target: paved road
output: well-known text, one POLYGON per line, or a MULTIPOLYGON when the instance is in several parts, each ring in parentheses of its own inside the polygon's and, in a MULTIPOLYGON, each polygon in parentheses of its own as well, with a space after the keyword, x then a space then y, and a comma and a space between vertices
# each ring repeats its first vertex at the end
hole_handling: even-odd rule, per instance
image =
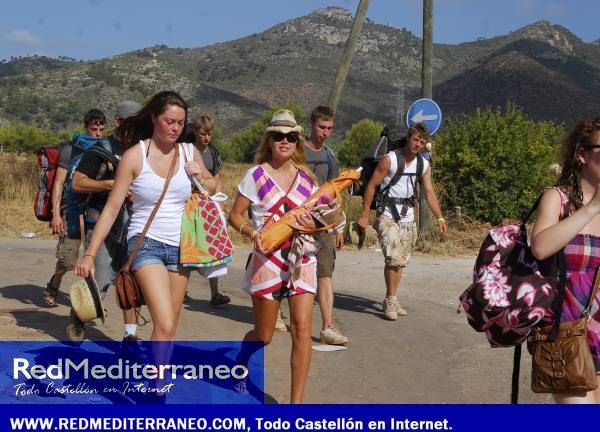
MULTIPOLYGON (((415 256, 402 281, 399 298, 409 313, 394 323, 382 319, 381 302, 385 290, 382 275, 383 261, 380 252, 372 251, 345 251, 338 253, 334 282, 336 294, 335 324, 352 340, 346 351, 314 353, 304 401, 311 403, 505 403, 509 400, 512 365, 512 349, 490 349, 483 336, 474 332, 467 324, 463 313, 457 315, 457 298, 470 281, 473 258, 456 258, 415 256)), ((0 239, 0 339, 64 340, 68 314, 68 287, 75 279, 71 273, 66 276, 57 307, 47 308, 40 296, 54 266, 54 241, 0 239)), ((223 291, 232 297, 232 304, 217 309, 209 307, 208 283, 197 274, 192 275, 190 286, 192 302, 184 306, 177 338, 188 340, 238 340, 251 328, 252 312, 250 299, 238 289, 248 249, 237 251, 228 276, 222 280, 223 291)), ((289 399, 289 354, 291 344, 289 334, 276 333, 273 342, 266 350, 266 391, 272 402, 286 403, 289 399)), ((110 311, 106 324, 88 328, 87 337, 94 339, 122 339, 121 315, 111 289, 105 304, 110 311)), ((546 395, 534 395, 529 388, 529 356, 524 354, 521 381, 521 402, 543 403, 551 401, 546 395)), ((319 308, 314 306, 313 336, 318 336, 320 324, 319 308)), ((148 339, 152 328, 148 325, 138 331, 143 339, 148 339)), ((287 303, 282 308, 287 314, 287 303)))

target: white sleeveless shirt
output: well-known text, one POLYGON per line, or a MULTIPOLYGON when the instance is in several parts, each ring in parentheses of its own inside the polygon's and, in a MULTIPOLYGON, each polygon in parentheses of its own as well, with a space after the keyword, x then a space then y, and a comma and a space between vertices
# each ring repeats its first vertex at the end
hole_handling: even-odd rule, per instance
MULTIPOLYGON (((401 198, 409 198, 414 195, 414 187, 417 180, 414 176, 406 176, 402 175, 397 183, 390 188, 389 195, 390 197, 401 198)), ((395 152, 393 151, 385 155, 390 158, 391 164, 389 172, 382 181, 381 188, 383 188, 389 184, 398 168, 398 159, 395 152)), ((409 164, 405 165, 404 173, 409 174, 416 174, 417 162, 416 156, 409 164)), ((400 219, 400 222, 414 222, 414 207, 408 207, 406 215, 400 219)), ((423 158, 423 176, 429 167, 429 161, 425 158, 423 158)), ((383 215, 393 218, 390 210, 386 208, 383 215)), ((402 205, 397 205, 398 212, 400 215, 402 205)))
MULTIPOLYGON (((191 195, 191 183, 184 169, 185 160, 184 150, 188 159, 193 158, 193 144, 187 143, 179 143, 179 164, 175 168, 176 172, 173 176, 166 194, 145 236, 173 246, 179 246, 180 241, 182 217, 185 204, 191 195)), ((157 175, 152 169, 146 158, 146 147, 144 142, 140 140, 139 147, 142 154, 143 164, 141 172, 133 181, 130 187, 133 196, 132 215, 128 229, 127 239, 141 233, 162 192, 166 179, 157 175)))

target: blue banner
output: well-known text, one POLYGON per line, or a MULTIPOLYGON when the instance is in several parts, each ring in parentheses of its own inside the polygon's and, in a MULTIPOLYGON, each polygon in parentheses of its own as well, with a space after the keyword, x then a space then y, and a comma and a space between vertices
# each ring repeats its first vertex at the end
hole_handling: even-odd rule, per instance
POLYGON ((545 431, 594 430, 594 421, 600 410, 597 406, 511 405, 278 405, 238 405, 234 408, 230 405, 167 405, 157 406, 141 405, 133 409, 123 405, 96 406, 92 405, 39 405, 32 409, 23 405, 9 406, 0 406, 1 413, 0 430, 5 432, 33 430, 66 431, 229 431, 239 432, 324 430, 329 431, 432 431, 499 432, 533 430, 545 431))
POLYGON ((0 404, 209 404, 264 403, 264 370, 263 347, 262 343, 220 342, 195 341, 191 342, 145 342, 124 343, 112 341, 87 341, 80 344, 61 342, 13 341, 0 343, 0 404))

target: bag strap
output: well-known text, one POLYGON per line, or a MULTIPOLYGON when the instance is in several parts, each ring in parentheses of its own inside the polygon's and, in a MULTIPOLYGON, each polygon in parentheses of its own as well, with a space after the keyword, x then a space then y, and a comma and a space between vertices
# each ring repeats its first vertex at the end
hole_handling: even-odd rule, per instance
POLYGON ((591 310, 593 306, 594 300, 597 294, 599 288, 600 282, 600 271, 597 271, 594 282, 593 288, 589 299, 586 307, 583 312, 582 316, 589 317, 591 310))
MULTIPOLYGON (((144 228, 135 245, 123 269, 124 271, 129 271, 140 246, 161 204, 165 196, 168 189, 169 184, 171 180, 176 162, 178 158, 179 150, 179 146, 177 145, 167 176, 164 187, 159 199, 149 217, 144 228)), ((150 140, 148 145, 150 146, 150 140)))
POLYGON ((522 343, 521 344, 515 345, 513 357, 513 371, 512 375, 511 396, 511 404, 518 404, 519 388, 520 363, 521 357, 522 347, 522 343))

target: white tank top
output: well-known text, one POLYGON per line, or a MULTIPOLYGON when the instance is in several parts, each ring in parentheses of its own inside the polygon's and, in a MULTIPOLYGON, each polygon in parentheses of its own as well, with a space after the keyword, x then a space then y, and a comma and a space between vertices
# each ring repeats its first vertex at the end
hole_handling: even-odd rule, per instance
MULTIPOLYGON (((170 245, 179 246, 181 230, 181 222, 185 204, 191 195, 191 183, 184 169, 185 159, 183 151, 187 151, 187 158, 193 157, 193 144, 185 143, 179 145, 179 166, 175 167, 176 171, 172 178, 165 196, 150 226, 146 236, 170 245)), ((144 227, 162 192, 166 179, 159 176, 153 171, 146 158, 146 149, 144 141, 140 141, 139 148, 142 153, 143 163, 141 172, 133 181, 130 188, 133 197, 132 214, 128 230, 127 238, 129 239, 142 232, 144 227)))
MULTIPOLYGON (((389 195, 390 197, 401 198, 409 198, 414 195, 414 189, 417 179, 413 176, 402 176, 395 185, 390 188, 389 195)), ((393 151, 385 155, 390 158, 391 163, 389 172, 382 181, 381 188, 383 188, 389 184, 398 168, 398 160, 395 152, 393 151)), ((405 165, 404 173, 409 174, 416 174, 417 162, 417 157, 407 165, 405 165)), ((400 219, 400 222, 414 222, 414 207, 408 207, 406 215, 400 219)), ((429 167, 429 161, 425 158, 423 158, 423 175, 429 167)), ((384 215, 389 217, 393 217, 389 208, 385 208, 384 215)), ((397 205, 398 213, 400 214, 402 210, 402 205, 397 205)))

